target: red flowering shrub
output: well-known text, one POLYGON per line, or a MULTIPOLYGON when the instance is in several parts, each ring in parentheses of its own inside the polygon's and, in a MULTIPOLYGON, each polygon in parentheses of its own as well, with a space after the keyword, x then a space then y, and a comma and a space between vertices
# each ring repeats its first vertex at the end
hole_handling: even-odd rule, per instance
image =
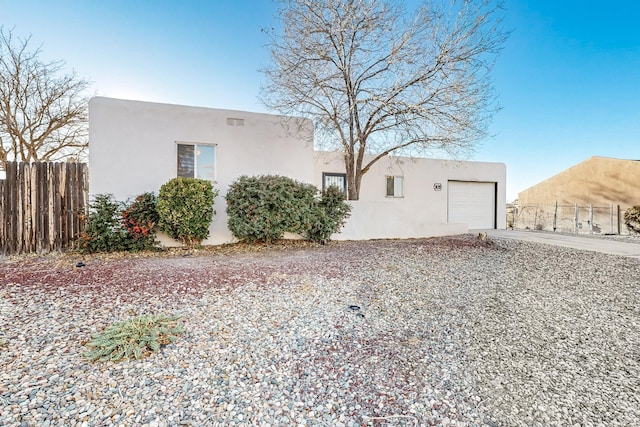
POLYGON ((140 195, 122 211, 122 221, 123 227, 127 230, 129 237, 129 250, 147 250, 155 248, 157 244, 156 240, 155 227, 158 221, 158 214, 156 208, 156 197, 153 193, 149 192, 140 195))
POLYGON ((156 236, 154 229, 158 219, 156 208, 156 196, 152 193, 144 193, 136 198, 133 202, 126 204, 115 200, 111 194, 102 194, 96 195, 91 205, 85 229, 78 241, 79 251, 87 253, 123 251, 133 251, 150 250, 157 247, 156 236))

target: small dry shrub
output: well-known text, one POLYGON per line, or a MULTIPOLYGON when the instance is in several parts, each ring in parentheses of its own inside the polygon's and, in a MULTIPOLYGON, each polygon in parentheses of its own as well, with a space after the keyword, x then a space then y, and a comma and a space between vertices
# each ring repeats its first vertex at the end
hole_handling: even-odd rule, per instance
POLYGON ((83 355, 91 361, 117 361, 130 358, 141 359, 159 350, 163 346, 176 341, 179 335, 184 331, 178 320, 181 316, 173 316, 148 314, 140 316, 108 326, 101 333, 93 335, 91 340, 85 346, 92 348, 83 355))

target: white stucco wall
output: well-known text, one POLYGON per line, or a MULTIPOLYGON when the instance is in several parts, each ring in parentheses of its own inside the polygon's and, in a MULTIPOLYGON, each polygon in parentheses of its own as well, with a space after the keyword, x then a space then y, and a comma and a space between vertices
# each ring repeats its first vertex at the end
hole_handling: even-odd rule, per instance
MULTIPOLYGON (((506 167, 503 163, 476 162, 395 157, 388 157, 380 160, 363 176, 359 201, 350 202, 352 206, 352 214, 344 229, 331 238, 338 240, 355 240, 369 238, 416 238, 467 233, 467 224, 447 223, 447 181, 464 181, 493 182, 497 184, 496 211, 497 229, 506 229, 506 167), (386 176, 404 176, 404 196, 400 198, 386 198, 386 176), (436 183, 442 184, 440 192, 433 189, 436 183)), ((344 173, 345 168, 341 154, 334 152, 314 152, 314 162, 316 171, 314 184, 322 189, 322 172, 344 173)))
MULTIPOLYGON (((309 121, 255 113, 133 101, 97 97, 90 100, 90 148, 89 152, 90 194, 110 193, 123 202, 149 190, 158 193, 160 186, 177 175, 177 142, 216 145, 216 177, 213 186, 220 191, 214 206, 216 213, 210 229, 210 237, 203 244, 221 244, 235 241, 227 228, 225 195, 230 183, 241 175, 275 174, 314 184, 322 189, 322 172, 344 173, 343 157, 337 152, 314 152, 313 147, 313 124, 309 121), (227 118, 244 119, 244 126, 230 126, 227 118)), ((501 163, 494 163, 388 157, 376 162, 363 178, 359 202, 353 200, 351 216, 342 232, 334 235, 333 239, 415 238, 467 233, 467 224, 447 223, 447 182, 453 180, 497 183, 496 206, 497 228, 506 228, 506 166, 501 163), (403 198, 386 198, 386 179, 389 175, 404 176, 403 198), (434 183, 443 184, 440 191, 433 190, 434 183)), ((161 242, 167 246, 178 244, 165 236, 161 236, 161 242)))
MULTIPOLYGON (((94 97, 89 102, 89 145, 90 195, 110 193, 122 201, 148 191, 158 192, 161 185, 177 175, 177 142, 216 144, 216 178, 213 186, 221 192, 214 202, 215 215, 210 231, 210 237, 203 244, 219 244, 231 242, 233 238, 227 227, 226 205, 224 199, 228 187, 233 180, 242 175, 276 174, 285 175, 304 182, 313 182, 313 127, 311 121, 298 119, 287 122, 290 129, 299 124, 302 130, 298 132, 288 132, 281 117, 272 115, 235 111, 94 97), (244 119, 244 126, 232 126, 227 124, 227 118, 244 119)), ((162 242, 168 245, 175 242, 163 237, 162 242)))

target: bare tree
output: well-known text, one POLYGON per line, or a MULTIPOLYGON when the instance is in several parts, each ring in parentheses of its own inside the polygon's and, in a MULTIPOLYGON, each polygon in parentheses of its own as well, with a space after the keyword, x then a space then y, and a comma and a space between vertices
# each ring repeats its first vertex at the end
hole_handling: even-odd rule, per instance
POLYGON ((498 107, 490 76, 496 58, 509 33, 501 29, 501 5, 488 0, 426 1, 416 10, 405 10, 402 1, 382 0, 280 0, 279 29, 269 30, 272 63, 263 70, 269 81, 262 91, 262 101, 269 108, 288 115, 301 115, 314 121, 320 140, 344 153, 349 199, 358 200, 362 177, 376 161, 390 154, 417 155, 440 149, 455 155, 466 152, 487 135, 488 123, 498 107))
POLYGON ((39 59, 41 52, 40 47, 30 51, 30 38, 22 39, 15 38, 11 31, 6 31, 0 26, 0 168, 4 169, 7 161, 53 161, 68 158, 76 158, 84 154, 88 146, 87 129, 87 98, 84 93, 89 85, 88 81, 78 78, 74 72, 63 74, 65 63, 61 61, 44 62, 39 59))

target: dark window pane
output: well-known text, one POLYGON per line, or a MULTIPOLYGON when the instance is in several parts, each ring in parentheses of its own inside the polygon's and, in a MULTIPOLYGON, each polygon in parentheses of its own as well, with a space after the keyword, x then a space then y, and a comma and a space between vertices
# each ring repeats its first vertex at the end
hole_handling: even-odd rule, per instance
POLYGON ((195 176, 194 174, 195 170, 194 166, 195 164, 195 146, 192 145, 178 144, 177 151, 177 177, 194 178, 195 176))
POLYGON ((331 186, 335 186, 337 187, 346 194, 346 174, 332 173, 323 173, 323 191, 327 189, 331 186))
POLYGON ((394 177, 387 177, 386 180, 386 195, 392 197, 390 196, 394 196, 394 177))

